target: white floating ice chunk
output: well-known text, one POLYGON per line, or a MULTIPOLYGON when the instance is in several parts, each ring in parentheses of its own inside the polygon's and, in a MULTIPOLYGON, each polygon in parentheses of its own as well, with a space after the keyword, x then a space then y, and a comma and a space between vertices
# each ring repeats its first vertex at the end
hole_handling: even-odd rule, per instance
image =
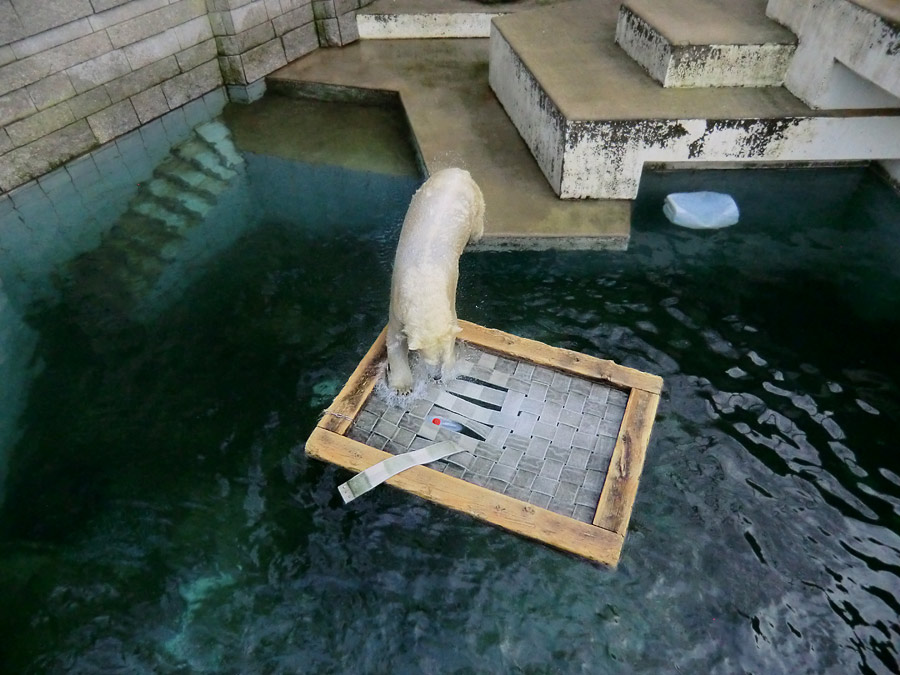
POLYGON ((714 229, 726 227, 736 224, 739 218, 739 210, 733 198, 729 195, 721 193, 703 191, 687 193, 672 193, 667 196, 662 211, 671 223, 693 229, 714 229))

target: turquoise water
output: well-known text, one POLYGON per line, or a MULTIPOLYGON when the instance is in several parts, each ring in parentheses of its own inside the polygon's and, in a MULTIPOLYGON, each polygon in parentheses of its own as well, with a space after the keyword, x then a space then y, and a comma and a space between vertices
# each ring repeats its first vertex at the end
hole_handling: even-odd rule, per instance
MULTIPOLYGON (((642 185, 629 252, 468 253, 462 258, 458 310, 465 319, 663 375, 665 388, 621 563, 616 570, 600 568, 385 487, 344 507, 335 489, 349 474, 304 457, 303 440, 386 321, 392 251, 412 182, 396 182, 371 228, 352 221, 359 210, 308 215, 285 208, 239 230, 150 321, 100 321, 83 307, 91 293, 67 292, 28 311, 36 365, 9 465, 7 497, 0 516, 0 671, 14 673, 266 673, 328 672, 799 673, 892 672, 900 660, 900 460, 893 446, 900 413, 900 371, 895 354, 900 334, 900 199, 863 169, 647 174, 642 185), (706 234, 673 228, 661 217, 661 198, 670 190, 731 190, 743 211, 741 224, 706 234)), ((274 187, 276 161, 250 157, 248 172, 274 187)))

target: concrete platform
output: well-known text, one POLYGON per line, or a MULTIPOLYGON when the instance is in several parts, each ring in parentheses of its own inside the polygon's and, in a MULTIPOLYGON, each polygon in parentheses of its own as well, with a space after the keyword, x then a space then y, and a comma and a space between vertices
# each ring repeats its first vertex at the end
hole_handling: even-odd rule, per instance
POLYGON ((558 248, 625 249, 629 239, 631 202, 625 200, 568 202, 559 200, 533 159, 530 152, 488 85, 488 41, 483 39, 460 40, 364 40, 340 49, 319 50, 271 74, 266 83, 272 91, 312 97, 361 97, 398 94, 405 109, 426 169, 430 172, 457 165, 470 171, 484 193, 486 208, 485 236, 477 247, 483 249, 527 249, 558 248))
POLYGON ((490 24, 493 17, 503 14, 531 9, 551 3, 555 0, 524 0, 486 4, 472 0, 376 0, 360 10, 356 13, 360 39, 470 38, 487 38, 490 34, 490 24))
POLYGON ((619 11, 615 41, 658 82, 666 87, 781 86, 796 45, 796 37, 790 31, 766 16, 766 0, 682 0, 676 3, 662 3, 651 0, 625 0, 619 11))
POLYGON ((574 0, 568 3, 495 19, 491 38, 490 81, 493 89, 529 147, 555 192, 564 198, 634 199, 644 164, 714 164, 745 165, 900 159, 900 110, 813 110, 782 87, 694 89, 662 88, 614 42, 619 0, 574 0))

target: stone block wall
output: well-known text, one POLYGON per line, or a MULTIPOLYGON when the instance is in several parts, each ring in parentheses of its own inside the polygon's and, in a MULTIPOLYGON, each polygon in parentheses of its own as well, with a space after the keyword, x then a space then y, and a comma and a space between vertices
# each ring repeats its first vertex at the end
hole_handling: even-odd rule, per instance
POLYGON ((258 97, 264 89, 264 76, 319 47, 311 0, 207 0, 210 9, 209 20, 215 39, 220 69, 231 100, 246 101, 258 97))
POLYGON ((320 46, 311 0, 0 0, 0 194, 9 190, 224 86, 232 100, 250 101, 262 94, 266 74, 320 46))
POLYGON ((220 87, 203 96, 68 162, 8 193, 0 194, 0 275, 6 296, 22 312, 34 298, 54 298, 56 291, 51 275, 58 266, 82 252, 96 248, 144 184, 152 179, 155 170, 175 146, 190 138, 194 127, 220 115, 226 103, 225 90, 220 87))
POLYGON ((356 14, 358 9, 371 3, 374 0, 313 0, 312 5, 319 37, 320 45, 329 47, 346 45, 359 39, 359 34, 356 19, 356 14))

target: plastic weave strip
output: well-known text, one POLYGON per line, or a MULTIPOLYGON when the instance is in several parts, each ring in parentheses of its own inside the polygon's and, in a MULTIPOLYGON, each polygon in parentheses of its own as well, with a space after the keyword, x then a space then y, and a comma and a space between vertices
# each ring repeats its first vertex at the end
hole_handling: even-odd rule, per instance
POLYGON ((345 504, 376 487, 393 476, 414 466, 426 464, 459 452, 460 448, 450 441, 445 441, 421 449, 401 454, 384 460, 359 473, 337 488, 345 504))
POLYGON ((596 382, 465 346, 459 358, 457 379, 428 385, 421 399, 410 401, 406 409, 390 406, 375 390, 347 434, 353 439, 398 455, 450 440, 462 451, 430 464, 430 468, 585 522, 592 522, 627 403, 627 393, 596 382), (459 432, 433 422, 437 419, 453 420, 463 427, 459 432))

